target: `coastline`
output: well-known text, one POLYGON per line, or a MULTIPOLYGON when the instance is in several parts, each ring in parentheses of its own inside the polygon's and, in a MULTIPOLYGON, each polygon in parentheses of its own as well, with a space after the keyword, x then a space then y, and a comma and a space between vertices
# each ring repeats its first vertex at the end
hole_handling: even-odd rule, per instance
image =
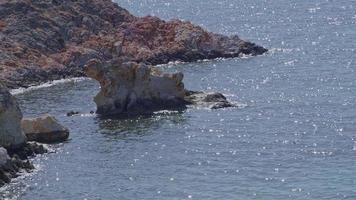
POLYGON ((197 62, 216 59, 256 56, 266 53, 267 49, 254 43, 240 39, 237 35, 227 36, 210 32, 187 21, 177 20, 166 21, 153 16, 139 17, 133 16, 126 10, 110 0, 94 0, 62 2, 58 1, 28 1, 24 0, 12 1, 6 0, 0 2, 0 59, 0 82, 2 91, 0 101, 0 126, 3 130, 0 139, 5 139, 0 145, 4 147, 2 177, 3 184, 9 183, 22 170, 32 171, 33 166, 28 159, 33 156, 47 152, 43 146, 27 141, 39 141, 60 142, 69 138, 69 130, 59 124, 54 117, 49 116, 27 119, 29 129, 27 133, 22 123, 25 121, 17 101, 12 95, 17 95, 22 93, 63 83, 80 81, 88 79, 86 68, 93 59, 97 61, 97 68, 93 71, 95 79, 100 82, 102 91, 111 90, 109 86, 101 83, 109 81, 119 86, 131 73, 135 75, 126 83, 129 87, 132 83, 139 82, 132 88, 132 94, 142 91, 141 96, 124 96, 116 95, 114 101, 121 102, 121 108, 118 103, 112 104, 109 95, 105 94, 105 102, 97 102, 97 113, 104 115, 137 111, 137 115, 147 111, 153 112, 168 108, 185 107, 192 104, 208 106, 214 109, 238 106, 227 101, 226 97, 219 93, 207 93, 185 89, 182 80, 184 75, 180 73, 172 74, 162 74, 156 69, 157 65, 168 64, 174 62, 197 62), (126 71, 120 76, 113 76, 109 78, 111 71, 117 71, 116 75, 126 71), (117 60, 119 65, 113 64, 106 67, 104 63, 115 63, 117 60), (147 76, 140 77, 140 72, 145 72, 147 76), (101 74, 109 75, 102 79, 101 74), (125 65, 129 68, 131 70, 125 71, 125 65), (35 139, 31 140, 31 134, 35 139))
POLYGON ((83 68, 89 60, 96 59, 105 62, 118 58, 148 65, 158 65, 173 62, 191 62, 208 59, 242 57, 246 55, 255 56, 267 53, 267 49, 251 42, 243 40, 236 35, 227 36, 210 32, 187 21, 175 20, 165 21, 153 16, 139 17, 134 16, 125 9, 110 0, 93 0, 69 2, 65 5, 61 2, 57 1, 53 3, 45 1, 1 1, 0 6, 3 14, 0 14, 0 57, 5 58, 0 61, 0 80, 10 89, 24 88, 46 82, 65 78, 84 77, 83 68), (15 9, 22 6, 22 10, 15 9))
POLYGON ((66 78, 54 80, 49 80, 46 82, 39 82, 38 84, 32 85, 28 87, 22 87, 10 90, 10 93, 15 96, 21 94, 35 90, 43 88, 51 87, 56 85, 61 84, 72 82, 74 83, 90 79, 91 78, 83 77, 69 77, 71 78, 66 78))

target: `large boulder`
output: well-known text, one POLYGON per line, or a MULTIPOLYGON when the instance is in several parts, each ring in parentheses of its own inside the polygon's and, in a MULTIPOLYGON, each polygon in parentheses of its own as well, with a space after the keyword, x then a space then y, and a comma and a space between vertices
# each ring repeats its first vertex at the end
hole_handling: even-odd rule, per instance
POLYGON ((22 114, 18 104, 14 97, 10 94, 7 88, 0 83, 0 146, 11 149, 11 148, 15 149, 21 147, 26 142, 26 138, 21 128, 21 124, 22 114))
POLYGON ((97 113, 105 116, 127 114, 131 115, 144 114, 150 114, 155 111, 162 110, 171 110, 184 109, 188 105, 202 105, 211 108, 221 108, 235 106, 229 103, 223 95, 219 93, 208 93, 187 91, 184 87, 182 73, 163 73, 156 68, 148 65, 131 62, 125 62, 120 59, 117 59, 111 62, 102 63, 97 60, 91 60, 85 67, 85 71, 88 76, 98 81, 101 86, 101 90, 94 99, 97 106, 97 113))
POLYGON ((34 141, 44 143, 53 143, 62 142, 68 139, 69 135, 69 130, 65 127, 60 124, 59 123, 54 117, 47 115, 46 115, 36 118, 26 118, 22 120, 22 128, 26 136, 29 141, 34 141))

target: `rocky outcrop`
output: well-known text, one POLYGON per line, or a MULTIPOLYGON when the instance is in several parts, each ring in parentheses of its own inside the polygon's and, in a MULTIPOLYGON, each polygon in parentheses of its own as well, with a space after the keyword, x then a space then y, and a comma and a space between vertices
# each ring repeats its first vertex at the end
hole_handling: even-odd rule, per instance
POLYGON ((0 187, 6 183, 10 183, 11 179, 17 177, 19 172, 23 170, 28 171, 32 170, 33 166, 28 160, 28 158, 36 154, 45 153, 46 149, 41 145, 34 143, 28 143, 25 135, 22 130, 21 126, 22 114, 18 104, 13 96, 9 92, 5 86, 0 83, 0 187))
POLYGON ((9 92, 5 86, 0 83, 0 146, 10 149, 15 149, 21 147, 26 142, 26 138, 21 128, 21 124, 22 114, 18 104, 13 96, 9 92))
POLYGON ((231 107, 236 107, 236 105, 228 101, 226 97, 223 94, 215 92, 213 93, 208 93, 193 91, 186 91, 186 94, 184 99, 194 105, 196 105, 200 107, 204 107, 212 109, 217 109, 231 107))
POLYGON ((18 177, 20 174, 20 172, 28 172, 33 171, 34 167, 28 159, 29 158, 36 155, 37 154, 42 154, 47 152, 47 150, 41 145, 37 145, 39 144, 29 142, 25 144, 21 147, 16 149, 17 150, 12 149, 8 150, 2 147, 0 147, 0 187, 1 187, 7 183, 11 183, 11 179, 18 177))
POLYGON ((47 115, 46 115, 36 118, 27 118, 23 119, 21 124, 24 132, 26 136, 29 141, 34 141, 44 143, 53 143, 62 142, 68 139, 69 135, 69 130, 60 124, 59 123, 54 117, 47 115))
POLYGON ((0 80, 4 81, 9 88, 24 87, 44 81, 74 76, 83 76, 83 66, 90 60, 95 58, 101 61, 109 61, 115 57, 121 57, 134 62, 143 62, 147 64, 160 64, 172 61, 193 61, 201 59, 210 59, 220 57, 236 57, 243 54, 256 55, 262 54, 268 50, 249 42, 242 40, 237 36, 229 37, 209 32, 188 22, 184 22, 179 20, 165 21, 155 17, 136 17, 110 0, 51 0, 0 0, 0 80))
POLYGON ((91 60, 85 67, 85 73, 90 77, 98 81, 101 86, 101 90, 94 99, 97 106, 97 113, 101 115, 116 115, 127 114, 131 115, 144 114, 150 114, 155 111, 162 110, 171 110, 184 109, 188 104, 201 105, 212 108, 216 108, 231 107, 235 105, 229 103, 223 95, 219 93, 206 94, 202 92, 195 92, 187 91, 184 87, 182 73, 163 73, 156 68, 144 64, 140 64, 133 62, 125 62, 121 59, 117 59, 107 63, 102 63, 97 60, 91 60))
POLYGON ((123 62, 119 59, 109 63, 101 63, 97 60, 92 60, 85 66, 85 71, 88 76, 98 81, 101 86, 101 90, 94 100, 97 105, 97 113, 103 115, 130 114, 147 114, 157 110, 168 109, 172 108, 185 107, 186 103, 184 99, 185 93, 184 86, 182 82, 183 74, 179 73, 173 74, 164 74, 157 70, 157 69, 144 64, 139 64, 132 62, 123 62))

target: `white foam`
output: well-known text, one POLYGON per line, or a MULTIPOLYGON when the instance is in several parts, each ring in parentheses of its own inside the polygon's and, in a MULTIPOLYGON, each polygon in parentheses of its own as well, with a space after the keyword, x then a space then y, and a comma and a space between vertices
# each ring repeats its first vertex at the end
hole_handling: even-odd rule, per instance
POLYGON ((155 114, 174 114, 179 113, 179 111, 169 110, 160 110, 162 111, 157 111, 153 113, 155 114))
MULTIPOLYGON (((256 56, 254 56, 246 54, 241 54, 240 56, 234 57, 229 58, 219 57, 212 59, 202 59, 191 62, 177 61, 172 61, 168 63, 164 64, 159 64, 155 66, 158 67, 169 67, 167 68, 173 67, 178 65, 182 65, 190 63, 203 63, 215 61, 224 61, 234 59, 247 59, 251 58, 256 57, 256 56)), ((258 56, 262 56, 263 55, 258 55, 258 56)))
POLYGON ((55 85, 71 82, 78 82, 90 79, 85 77, 84 77, 81 77, 77 78, 72 78, 56 80, 47 82, 39 85, 33 86, 26 88, 20 88, 11 90, 10 93, 13 95, 21 94, 27 92, 40 89, 42 88, 46 88, 51 87, 55 85))

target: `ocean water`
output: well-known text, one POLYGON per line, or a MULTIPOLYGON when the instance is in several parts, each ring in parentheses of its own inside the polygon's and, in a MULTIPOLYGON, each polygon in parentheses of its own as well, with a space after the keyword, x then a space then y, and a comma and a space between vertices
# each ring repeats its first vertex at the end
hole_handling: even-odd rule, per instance
POLYGON ((212 200, 219 199, 243 200, 250 199, 273 200, 341 199, 356 200, 356 60, 355 56, 356 42, 356 2, 352 0, 210 0, 202 1, 180 0, 117 0, 119 4, 138 16, 153 15, 167 19, 178 18, 191 21, 211 31, 227 34, 235 34, 267 47, 271 51, 263 56, 166 65, 160 66, 163 70, 184 72, 186 87, 193 90, 218 91, 227 95, 230 100, 244 104, 239 108, 213 110, 190 108, 183 112, 162 112, 149 117, 104 120, 88 113, 96 108, 91 98, 99 91, 98 83, 88 79, 77 79, 27 91, 17 92, 16 96, 19 100, 25 116, 36 116, 43 113, 53 114, 72 131, 67 143, 50 146, 54 153, 37 157, 34 161, 38 168, 37 172, 20 178, 1 191, 10 199, 37 200, 60 199, 118 199, 122 200, 151 199, 173 200, 188 199, 212 200), (82 115, 71 117, 64 116, 70 110, 80 111, 82 115))

